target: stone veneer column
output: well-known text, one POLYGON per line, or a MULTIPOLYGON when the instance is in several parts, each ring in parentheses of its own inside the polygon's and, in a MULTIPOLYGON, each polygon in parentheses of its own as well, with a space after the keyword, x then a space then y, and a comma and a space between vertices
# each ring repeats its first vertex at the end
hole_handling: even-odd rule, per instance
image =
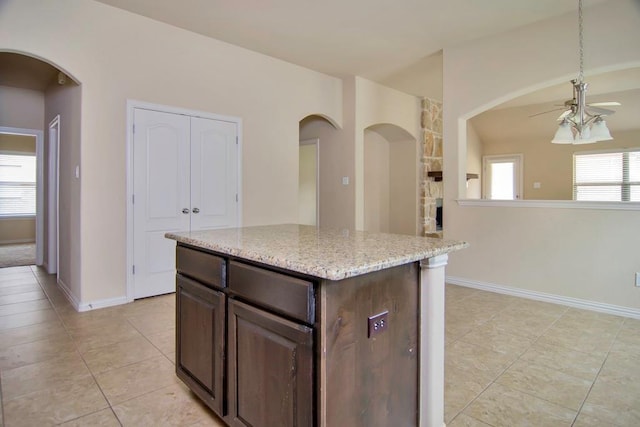
POLYGON ((422 107, 421 117, 422 139, 422 144, 420 192, 420 213, 421 235, 433 237, 442 237, 444 232, 436 230, 436 198, 443 198, 443 181, 436 182, 434 178, 427 175, 429 171, 442 171, 443 163, 442 116, 442 102, 428 98, 423 98, 421 103, 422 107))

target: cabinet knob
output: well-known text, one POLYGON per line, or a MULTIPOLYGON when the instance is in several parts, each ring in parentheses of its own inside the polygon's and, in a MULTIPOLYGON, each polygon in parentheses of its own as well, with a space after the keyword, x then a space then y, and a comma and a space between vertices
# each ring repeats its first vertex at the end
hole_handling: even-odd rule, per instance
POLYGON ((187 208, 183 208, 182 211, 183 214, 189 214, 189 209, 187 208))
POLYGON ((195 207, 197 208, 193 208, 192 212, 196 214, 200 212, 199 208, 195 207))

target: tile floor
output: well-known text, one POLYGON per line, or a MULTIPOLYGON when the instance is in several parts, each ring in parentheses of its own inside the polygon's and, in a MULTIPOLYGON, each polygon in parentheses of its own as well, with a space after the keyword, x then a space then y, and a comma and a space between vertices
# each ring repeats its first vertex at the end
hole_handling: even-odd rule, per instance
POLYGON ((175 296, 170 295, 141 300, 132 304, 79 313, 72 308, 55 283, 55 278, 34 267, 0 268, 0 396, 1 402, 0 427, 61 425, 73 426, 223 426, 176 377, 174 372, 175 296))
MULTIPOLYGON (((0 427, 61 425, 70 426, 216 426, 223 425, 174 376, 174 295, 156 297, 121 306, 80 313, 75 312, 57 287, 54 279, 35 267, 0 268, 0 427)), ((446 293, 446 329, 445 414, 447 426, 640 426, 640 321, 448 285, 446 293)))
POLYGON ((446 286, 446 302, 445 419, 448 427, 474 426, 640 426, 640 320, 631 319, 451 285, 446 286))

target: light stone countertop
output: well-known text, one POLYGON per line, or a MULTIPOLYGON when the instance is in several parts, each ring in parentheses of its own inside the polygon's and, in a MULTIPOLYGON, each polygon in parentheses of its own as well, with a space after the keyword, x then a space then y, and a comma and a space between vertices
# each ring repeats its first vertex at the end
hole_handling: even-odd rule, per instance
POLYGON ((452 252, 469 246, 466 242, 404 235, 375 233, 357 231, 325 229, 302 225, 287 224, 285 225, 261 226, 176 233, 166 233, 165 237, 182 243, 257 262, 329 280, 339 280, 452 252))

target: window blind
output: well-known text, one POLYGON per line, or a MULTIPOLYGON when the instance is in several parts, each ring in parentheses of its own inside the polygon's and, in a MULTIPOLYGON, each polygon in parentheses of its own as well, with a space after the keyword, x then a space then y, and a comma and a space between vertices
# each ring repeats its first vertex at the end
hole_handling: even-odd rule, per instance
POLYGON ((36 159, 35 155, 29 154, 0 154, 0 217, 23 216, 32 216, 36 214, 36 159))
POLYGON ((574 199, 586 201, 640 201, 640 150, 633 151, 605 152, 596 153, 580 154, 574 154, 574 199))

